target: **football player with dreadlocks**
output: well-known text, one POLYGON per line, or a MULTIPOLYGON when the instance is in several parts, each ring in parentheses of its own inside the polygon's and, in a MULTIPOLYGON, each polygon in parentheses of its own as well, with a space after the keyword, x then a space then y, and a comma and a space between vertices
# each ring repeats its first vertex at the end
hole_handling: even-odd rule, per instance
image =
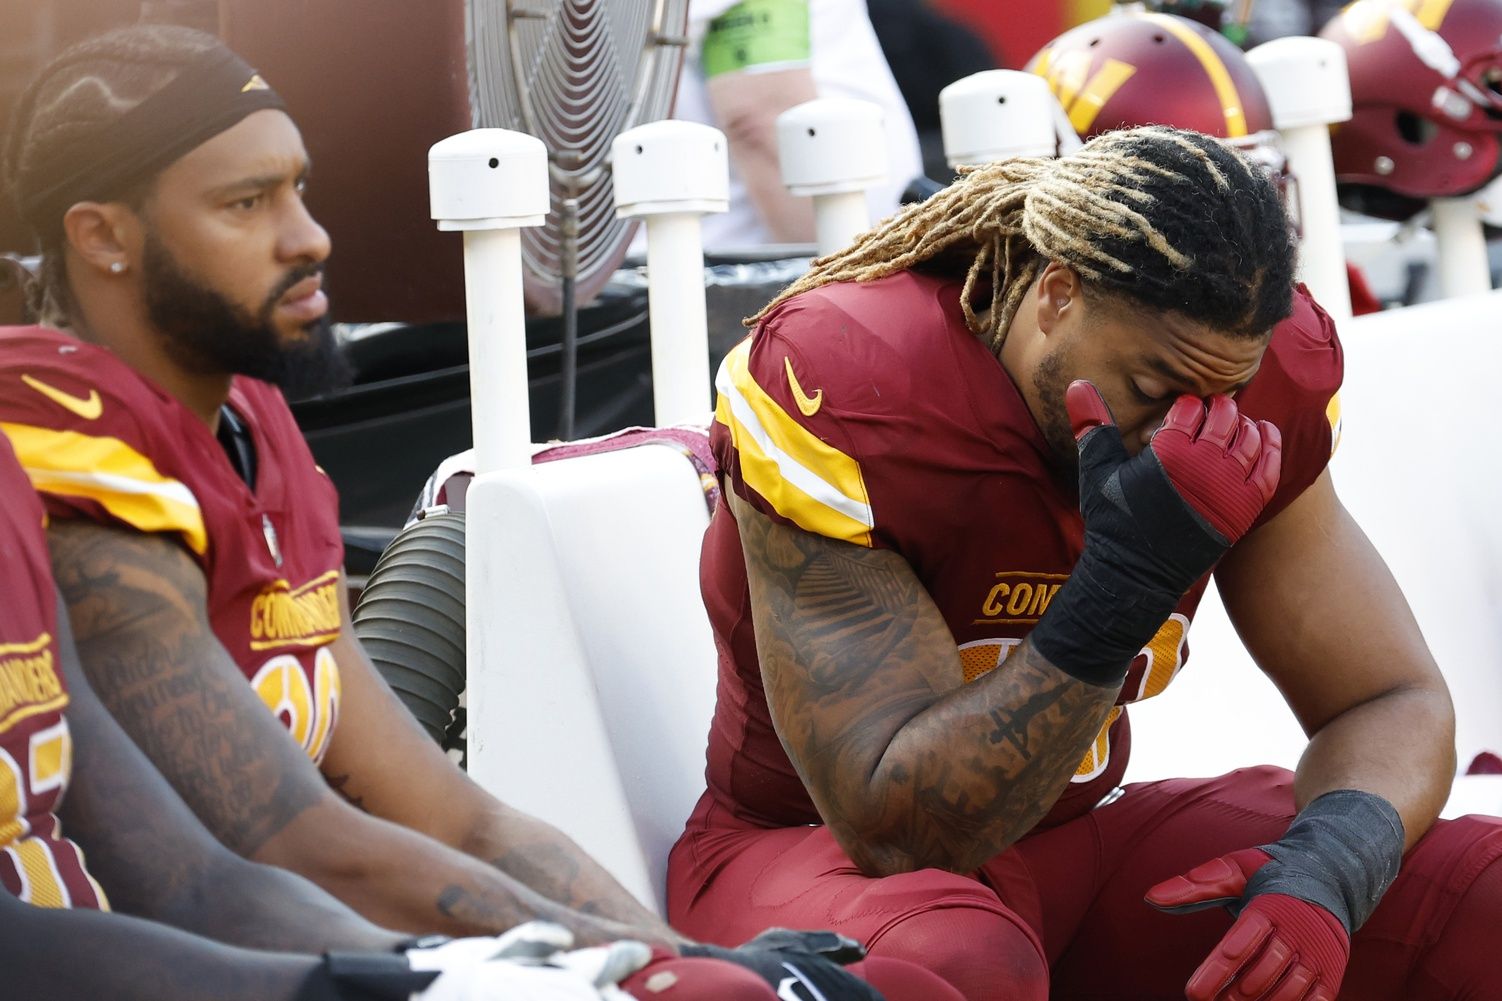
POLYGON ((732 937, 760 923, 820 921, 882 955, 924 962, 972 999, 1230 998, 1269 1001, 1502 997, 1502 972, 1486 942, 1502 916, 1502 820, 1481 817, 1435 822, 1454 775, 1453 711, 1445 685, 1397 585, 1338 497, 1327 469, 1343 355, 1332 322, 1293 279, 1295 252, 1288 217, 1268 175, 1217 138, 1155 125, 1102 133, 1068 157, 987 163, 824 258, 755 317, 753 334, 723 364, 712 436, 725 494, 705 538, 701 579, 721 661, 708 758, 709 787, 670 859, 670 917, 688 932, 732 937), (1129 703, 1163 693, 1188 658, 1187 634, 1212 572, 1232 621, 1311 738, 1296 773, 1263 766, 1216 777, 1119 785, 1130 749, 1129 703))

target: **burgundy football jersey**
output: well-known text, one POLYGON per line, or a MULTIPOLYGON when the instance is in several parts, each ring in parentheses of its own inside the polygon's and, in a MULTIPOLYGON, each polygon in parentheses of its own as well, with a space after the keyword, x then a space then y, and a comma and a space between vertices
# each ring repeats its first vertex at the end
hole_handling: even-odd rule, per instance
POLYGON ((46 544, 43 509, 4 438, 0 437, 0 595, 0 756, 0 884, 6 892, 38 906, 109 909, 105 895, 88 873, 80 849, 64 836, 55 813, 70 779, 73 746, 64 713, 69 701, 57 648, 56 597, 46 544))
POLYGON ((199 563, 207 582, 209 616, 215 633, 257 692, 316 763, 323 757, 336 724, 340 691, 339 672, 329 645, 340 633, 339 586, 343 556, 335 487, 315 463, 280 392, 266 383, 236 376, 227 403, 249 431, 256 451, 255 489, 246 484, 207 425, 172 396, 149 382, 109 351, 49 329, 0 327, 0 424, 53 519, 82 518, 172 537, 199 563))
MULTIPOLYGON (((1075 566, 1084 534, 1076 500, 1049 471, 1046 442, 1017 389, 991 351, 963 325, 959 282, 908 272, 866 284, 834 283, 784 302, 727 358, 716 381, 719 393, 712 441, 724 486, 774 519, 829 538, 896 551, 911 565, 953 632, 967 683, 998 667, 1032 628, 1075 566)), ((773 730, 761 681, 743 557, 735 521, 723 502, 714 514, 704 545, 700 579, 720 658, 718 697, 707 756, 710 793, 748 822, 773 826, 817 823, 820 818, 773 730)), ((1301 288, 1292 317, 1278 326, 1256 377, 1237 398, 1242 412, 1277 424, 1284 440, 1282 479, 1263 520, 1285 507, 1318 477, 1331 455, 1333 400, 1342 376, 1342 354, 1331 323, 1301 288)), ((1188 657, 1187 634, 1209 577, 1198 582, 1131 665, 1119 702, 1046 824, 1087 811, 1117 784, 1127 764, 1130 732, 1124 704, 1161 694, 1188 657)))

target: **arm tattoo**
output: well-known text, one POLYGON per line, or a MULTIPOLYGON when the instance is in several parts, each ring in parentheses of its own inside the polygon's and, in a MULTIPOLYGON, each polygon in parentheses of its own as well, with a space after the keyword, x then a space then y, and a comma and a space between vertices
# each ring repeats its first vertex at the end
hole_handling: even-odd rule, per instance
POLYGON ((316 801, 321 790, 314 770, 285 736, 214 635, 207 619, 205 582, 199 570, 175 544, 165 539, 79 522, 59 522, 48 531, 56 579, 68 606, 80 661, 100 700, 217 838, 240 855, 249 855, 316 801))
POLYGON ((763 679, 777 732, 824 819, 858 865, 879 874, 935 865, 963 872, 973 869, 1030 830, 1051 808, 1101 728, 1117 692, 1079 681, 1056 669, 1025 640, 995 672, 965 685, 955 641, 937 608, 908 564, 897 554, 825 539, 779 524, 733 497, 746 561, 763 679))
POLYGON ((601 902, 580 893, 580 866, 576 853, 564 850, 560 844, 544 842, 513 847, 491 862, 494 867, 506 873, 549 899, 560 902, 581 913, 608 916, 607 909, 601 902))
POLYGON ((363 797, 355 794, 347 789, 352 777, 348 774, 334 776, 325 776, 327 785, 353 807, 369 814, 370 810, 366 808, 363 797))
POLYGON ((99 699, 209 829, 226 847, 247 858, 285 830, 295 847, 318 828, 350 845, 359 863, 330 875, 325 887, 383 924, 415 932, 494 934, 536 917, 569 926, 581 945, 641 936, 641 929, 571 910, 479 861, 401 826, 348 813, 331 794, 321 775, 251 689, 207 622, 205 583, 196 565, 171 541, 91 524, 61 521, 49 531, 56 579, 69 609, 80 662, 99 699))

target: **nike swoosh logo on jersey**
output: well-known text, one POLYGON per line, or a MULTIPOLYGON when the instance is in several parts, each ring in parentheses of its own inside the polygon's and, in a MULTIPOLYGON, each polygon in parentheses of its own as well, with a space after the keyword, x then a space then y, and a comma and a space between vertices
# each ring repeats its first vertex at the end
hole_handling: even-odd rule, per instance
POLYGON ((818 389, 811 397, 803 390, 794 373, 789 356, 785 356, 785 366, 787 377, 797 405, 802 414, 807 417, 812 417, 819 411, 823 401, 823 388, 818 389))
POLYGON ((97 389, 91 389, 88 396, 83 398, 72 395, 34 378, 27 374, 22 374, 21 379, 28 386, 74 414, 86 420, 95 420, 101 416, 103 408, 97 389))

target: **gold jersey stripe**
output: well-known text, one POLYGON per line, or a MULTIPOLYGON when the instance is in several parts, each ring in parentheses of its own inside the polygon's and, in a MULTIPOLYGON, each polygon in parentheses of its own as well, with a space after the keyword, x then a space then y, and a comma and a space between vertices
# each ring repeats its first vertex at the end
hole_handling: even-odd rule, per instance
POLYGON ((196 554, 205 554, 209 544, 200 506, 191 490, 183 482, 161 475, 150 459, 119 439, 12 423, 0 423, 0 428, 10 440, 19 460, 38 492, 84 498, 98 502, 116 518, 146 533, 177 532, 196 554))
POLYGON ((814 534, 870 547, 874 518, 858 461, 820 439, 786 412, 753 378, 748 369, 749 338, 727 354, 716 381, 719 392, 715 419, 728 428, 740 459, 744 483, 768 501, 780 515, 814 534))
POLYGON ((1248 130, 1242 100, 1223 61, 1209 44, 1191 29, 1171 16, 1156 14, 1146 14, 1145 16, 1177 37, 1200 61, 1215 90, 1223 111, 1229 138, 1246 137, 1248 130))

